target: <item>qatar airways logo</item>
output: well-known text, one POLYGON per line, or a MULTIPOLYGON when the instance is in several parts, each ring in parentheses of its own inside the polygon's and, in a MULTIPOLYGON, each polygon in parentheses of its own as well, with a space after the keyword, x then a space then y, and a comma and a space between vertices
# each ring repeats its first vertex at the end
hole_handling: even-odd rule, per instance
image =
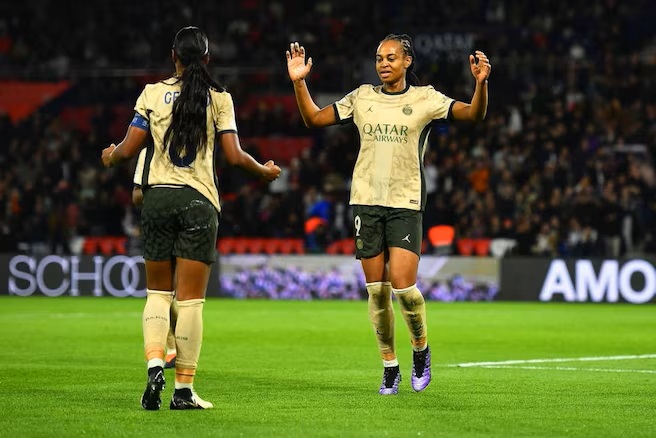
POLYGON ((144 270, 143 265, 145 260, 140 256, 131 257, 120 255, 109 257, 96 256, 91 258, 86 257, 82 258, 93 263, 85 263, 84 268, 80 266, 81 258, 76 256, 64 257, 53 255, 40 258, 19 255, 11 258, 9 264, 8 292, 12 295, 27 296, 39 293, 53 297, 64 295, 79 296, 81 291, 86 295, 101 296, 109 294, 118 297, 136 296, 141 297, 146 296, 144 270))
POLYGON ((616 260, 607 260, 602 263, 598 273, 596 272, 590 260, 576 260, 573 273, 569 270, 564 260, 552 260, 539 296, 540 301, 551 301, 557 296, 561 296, 564 301, 575 302, 618 302, 620 297, 629 303, 640 304, 651 301, 656 295, 656 270, 650 262, 643 260, 637 259, 621 264, 616 260))
POLYGON ((375 124, 365 123, 362 127, 364 134, 372 136, 375 141, 384 142, 388 142, 404 144, 408 142, 407 135, 408 137, 408 126, 404 125, 386 124, 375 124))

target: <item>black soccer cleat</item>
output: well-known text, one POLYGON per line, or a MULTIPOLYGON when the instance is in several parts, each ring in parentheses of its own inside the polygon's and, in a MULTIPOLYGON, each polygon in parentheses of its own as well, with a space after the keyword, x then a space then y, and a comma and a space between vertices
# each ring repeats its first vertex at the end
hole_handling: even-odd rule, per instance
POLYGON ((170 410, 181 410, 204 409, 211 409, 214 407, 212 403, 201 399, 195 392, 187 388, 176 389, 172 397, 170 405, 170 410))
POLYGON ((160 393, 166 387, 163 368, 158 366, 148 369, 148 380, 147 385, 141 400, 142 407, 147 410, 159 410, 161 403, 160 393))

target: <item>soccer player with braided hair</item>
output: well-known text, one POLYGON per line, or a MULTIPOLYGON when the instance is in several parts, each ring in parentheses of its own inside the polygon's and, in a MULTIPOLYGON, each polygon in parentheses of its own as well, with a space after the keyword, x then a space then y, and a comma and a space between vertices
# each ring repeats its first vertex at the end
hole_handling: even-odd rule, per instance
POLYGON ((146 273, 147 298, 143 314, 144 349, 147 362, 147 384, 141 400, 143 409, 158 410, 161 403, 160 395, 165 386, 164 372, 167 335, 170 325, 170 309, 175 289, 178 305, 178 315, 175 331, 176 340, 175 387, 169 408, 177 410, 213 408, 213 404, 200 398, 193 387, 203 336, 202 312, 212 263, 216 261, 216 242, 220 210, 219 193, 215 164, 215 139, 220 144, 227 161, 270 183, 280 175, 280 168, 270 161, 262 165, 240 147, 231 95, 213 79, 206 67, 210 56, 207 36, 197 27, 190 26, 180 29, 174 39, 172 55, 176 73, 173 77, 145 87, 135 105, 136 113, 123 141, 117 145, 112 144, 102 152, 103 165, 110 167, 134 158, 147 143, 142 176, 143 203, 141 215, 146 273))
POLYGON ((401 377, 394 341, 394 313, 391 296, 395 295, 410 333, 413 352, 412 388, 416 391, 424 391, 431 379, 431 353, 427 338, 427 325, 424 299, 416 284, 422 237, 422 218, 426 200, 426 187, 422 165, 432 121, 442 119, 481 121, 486 116, 488 97, 488 78, 492 69, 487 56, 480 50, 469 56, 470 69, 475 81, 475 90, 469 104, 448 97, 430 86, 420 86, 414 73, 415 55, 412 40, 407 34, 390 34, 379 43, 375 57, 375 68, 382 85, 364 84, 330 106, 319 108, 311 97, 306 82, 312 66, 312 58, 306 59, 305 48, 294 41, 286 53, 288 71, 302 118, 308 127, 321 127, 351 122, 356 125, 360 139, 360 147, 352 177, 350 200, 353 209, 356 256, 361 262, 367 283, 369 316, 375 332, 384 368, 379 394, 397 394, 401 377))

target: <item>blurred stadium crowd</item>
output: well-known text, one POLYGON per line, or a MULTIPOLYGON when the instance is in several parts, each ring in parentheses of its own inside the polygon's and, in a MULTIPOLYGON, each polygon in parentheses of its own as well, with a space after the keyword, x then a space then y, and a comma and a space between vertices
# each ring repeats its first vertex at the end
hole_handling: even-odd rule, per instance
POLYGON ((634 252, 656 252, 656 177, 653 164, 656 141, 656 2, 646 1, 587 0, 514 2, 509 0, 461 1, 432 0, 361 2, 339 0, 311 2, 263 0, 161 2, 146 0, 130 7, 117 7, 114 2, 102 1, 83 6, 71 1, 5 2, 0 8, 0 82, 8 95, 7 81, 67 81, 67 91, 20 120, 0 113, 0 251, 71 251, 69 243, 73 236, 128 235, 138 240, 138 212, 131 206, 132 168, 101 169, 100 149, 121 139, 130 120, 133 105, 145 82, 161 79, 171 71, 170 46, 174 33, 183 25, 196 24, 210 36, 213 71, 234 96, 242 146, 263 161, 273 156, 284 166, 282 178, 270 187, 218 162, 223 205, 220 236, 304 237, 309 252, 321 252, 332 242, 352 235, 348 201, 349 179, 357 154, 357 136, 352 125, 316 131, 304 128, 296 110, 283 54, 291 40, 304 44, 315 65, 309 86, 322 104, 330 104, 363 82, 375 81, 373 56, 379 40, 391 32, 405 32, 416 40, 419 79, 458 100, 469 101, 473 84, 466 58, 475 48, 485 51, 493 65, 487 121, 479 124, 435 124, 425 162, 429 200, 425 214, 425 229, 437 224, 453 224, 458 238, 501 237, 516 239, 515 254, 615 257, 634 252), (323 223, 307 236, 303 225, 310 217, 321 217, 323 223))

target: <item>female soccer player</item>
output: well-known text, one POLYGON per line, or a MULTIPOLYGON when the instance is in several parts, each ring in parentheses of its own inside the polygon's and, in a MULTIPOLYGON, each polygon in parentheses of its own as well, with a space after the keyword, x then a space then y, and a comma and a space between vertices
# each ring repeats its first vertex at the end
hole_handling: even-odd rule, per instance
POLYGON ((305 81, 312 67, 312 58, 306 59, 305 49, 295 41, 286 53, 289 77, 292 81, 299 110, 307 127, 321 127, 353 121, 358 128, 360 139, 360 151, 353 171, 350 202, 353 206, 356 258, 360 259, 367 283, 369 313, 383 361, 384 372, 379 394, 397 394, 401 376, 394 343, 394 320, 391 293, 395 294, 410 332, 413 351, 412 389, 423 391, 431 381, 431 355, 427 340, 427 328, 424 297, 416 286, 416 281, 422 236, 422 217, 426 199, 423 159, 432 120, 447 119, 481 121, 486 115, 488 95, 487 82, 492 68, 485 54, 479 50, 469 57, 471 72, 477 82, 470 104, 453 100, 430 86, 419 86, 414 72, 415 56, 411 38, 406 35, 390 34, 379 43, 375 58, 375 66, 382 85, 362 85, 332 105, 320 109, 312 99, 305 81))
POLYGON ((175 370, 175 389, 170 405, 170 409, 205 409, 213 407, 212 403, 202 400, 196 393, 193 386, 202 340, 202 311, 211 265, 216 259, 216 240, 220 207, 214 160, 215 136, 219 139, 228 162, 270 182, 278 177, 281 169, 270 160, 263 166, 241 149, 237 133, 232 97, 208 74, 209 48, 207 36, 198 27, 185 27, 176 34, 173 45, 172 56, 176 71, 175 76, 157 83, 147 85, 137 100, 135 108, 136 113, 124 139, 118 146, 113 144, 102 151, 102 162, 108 167, 124 162, 137 155, 148 137, 143 176, 142 224, 146 273, 147 298, 143 315, 144 344, 148 370, 148 382, 141 403, 146 410, 158 410, 161 403, 160 394, 165 385, 163 370, 172 294, 175 288, 179 307, 176 331, 177 356, 175 370), (174 264, 177 278, 174 284, 174 264))

